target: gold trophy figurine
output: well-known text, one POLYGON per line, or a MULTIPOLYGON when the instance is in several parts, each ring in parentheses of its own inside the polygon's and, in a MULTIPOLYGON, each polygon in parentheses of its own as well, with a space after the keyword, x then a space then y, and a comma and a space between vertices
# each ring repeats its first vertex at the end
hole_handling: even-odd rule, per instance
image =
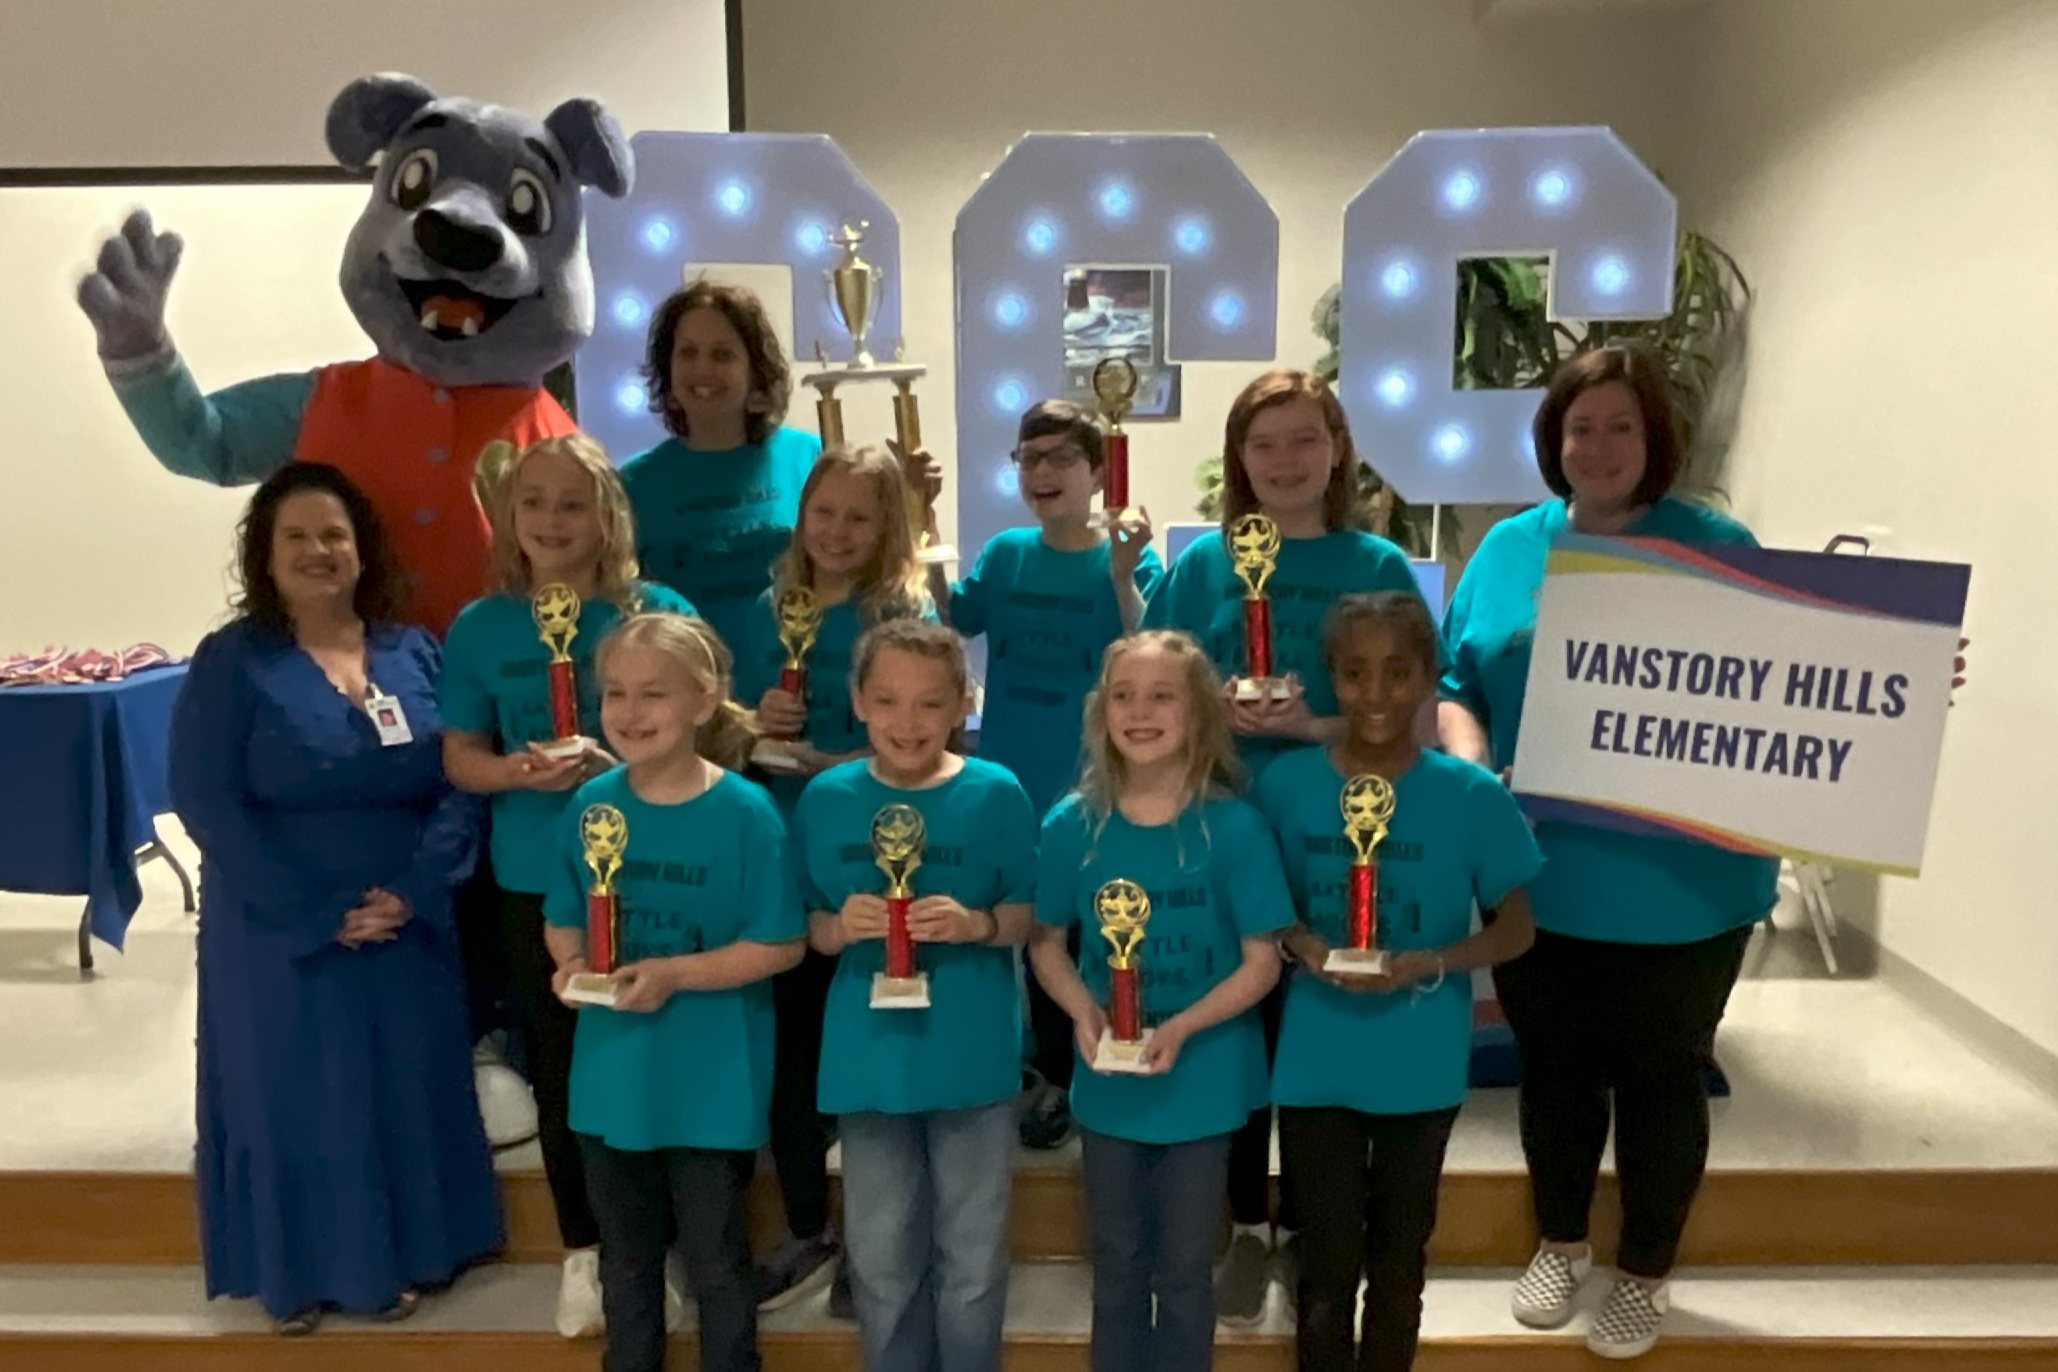
POLYGON ((594 876, 587 894, 587 963, 590 970, 569 977, 562 997, 567 1003, 590 1004, 610 1007, 616 1002, 613 974, 621 960, 620 933, 620 899, 616 884, 627 842, 626 818, 616 806, 594 803, 581 813, 579 828, 583 858, 594 876))
POLYGON ((1377 847, 1387 835, 1396 804, 1396 793, 1388 779, 1368 772, 1350 778, 1342 788, 1339 803, 1347 837, 1355 853, 1349 872, 1344 945, 1333 948, 1325 961, 1325 972, 1373 976, 1383 972, 1387 955, 1377 947, 1377 847))
POLYGON ((877 811, 870 830, 875 863, 887 877, 888 931, 885 942, 885 970, 874 975, 870 1004, 874 1009, 920 1009, 930 1005, 929 978, 917 968, 914 944, 908 918, 913 898, 909 880, 921 863, 926 840, 926 825, 920 811, 905 803, 891 803, 877 811))
POLYGON ((1153 1032, 1143 1025, 1140 970, 1137 953, 1151 915, 1149 895, 1134 881, 1118 879, 1103 884, 1094 895, 1095 914, 1102 935, 1114 949, 1108 960, 1112 975, 1107 1027, 1102 1032, 1091 1066, 1095 1072, 1145 1074, 1149 1072, 1143 1056, 1153 1032))
POLYGON ((897 345, 891 363, 881 364, 871 350, 869 335, 876 319, 883 270, 858 255, 868 225, 862 221, 843 228, 832 240, 842 251, 842 259, 824 275, 831 312, 849 337, 852 355, 848 364, 831 364, 821 339, 816 341, 815 358, 820 370, 802 379, 818 391, 817 417, 823 447, 843 447, 847 442, 841 398, 834 391, 844 382, 886 381, 896 386, 893 408, 897 441, 908 488, 909 520, 916 539, 918 556, 925 563, 956 563, 956 549, 937 541, 933 533, 934 512, 921 487, 920 473, 910 467, 921 446, 919 408, 912 384, 927 374, 925 365, 905 362, 897 345))
MULTIPOLYGON (((779 593, 773 607, 779 640, 786 655, 779 678, 780 689, 806 700, 806 659, 818 636, 824 612, 818 597, 809 587, 793 586, 779 593)), ((800 740, 798 735, 784 734, 762 738, 753 749, 752 762, 771 771, 797 773, 806 769, 794 746, 800 740)))
POLYGON ((1273 674, 1270 603, 1265 594, 1265 585, 1276 570, 1283 539, 1276 521, 1260 512, 1240 516, 1227 530, 1226 538, 1234 572, 1245 585, 1244 612, 1246 671, 1237 681, 1236 699, 1247 701, 1282 698, 1288 694, 1288 683, 1273 674))
POLYGON ((564 583, 550 583, 536 589, 532 597, 532 615, 541 640, 550 653, 547 676, 554 736, 541 750, 553 758, 573 757, 594 745, 580 733, 574 661, 569 647, 578 634, 578 623, 582 608, 578 593, 564 583))

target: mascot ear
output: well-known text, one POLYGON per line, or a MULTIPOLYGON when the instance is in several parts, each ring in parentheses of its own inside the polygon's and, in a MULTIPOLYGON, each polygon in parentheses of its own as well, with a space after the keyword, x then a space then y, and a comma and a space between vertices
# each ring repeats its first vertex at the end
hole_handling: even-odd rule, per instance
POLYGON ((632 151, 617 121, 599 102, 589 99, 575 99, 558 106, 545 120, 546 127, 568 154, 573 175, 581 182, 594 187, 611 198, 622 198, 633 185, 634 161, 632 151))
POLYGON ((436 98, 434 92, 419 80, 405 75, 387 73, 359 78, 346 87, 333 101, 326 120, 326 138, 330 151, 340 164, 353 171, 363 171, 415 114, 436 98))

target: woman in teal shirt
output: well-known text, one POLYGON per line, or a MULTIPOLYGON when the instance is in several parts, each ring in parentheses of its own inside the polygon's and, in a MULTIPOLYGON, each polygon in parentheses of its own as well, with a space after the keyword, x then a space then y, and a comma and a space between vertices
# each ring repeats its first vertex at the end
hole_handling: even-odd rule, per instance
MULTIPOLYGON (((1587 1340, 1602 1356, 1633 1357, 1654 1345, 1669 1301, 1666 1284, 1706 1161, 1710 1125, 1702 1071, 1753 926, 1774 905, 1778 861, 1687 840, 1639 836, 1573 823, 1549 822, 1536 827, 1546 866, 1529 891, 1538 930, 1533 950, 1497 971, 1496 983, 1522 1058, 1521 1129, 1543 1244, 1514 1292, 1514 1315, 1526 1325, 1551 1329, 1570 1319, 1577 1288, 1589 1270, 1588 1216, 1613 1111, 1624 1212, 1616 1283, 1587 1340)), ((1554 378, 1535 419, 1535 447, 1545 482, 1558 498, 1500 523, 1487 533, 1463 574, 1446 616, 1439 728, 1445 749, 1505 775, 1515 756, 1544 564, 1552 537, 1561 530, 1718 543, 1754 543, 1741 523, 1669 494, 1683 467, 1677 425, 1661 366, 1643 352, 1610 346, 1567 361, 1554 378)))
POLYGON ((1093 1372, 1205 1372, 1212 1362, 1216 1310, 1209 1267, 1223 1219, 1231 1136, 1267 1098, 1264 1040, 1252 1008, 1277 982, 1279 964, 1273 937, 1291 921, 1291 905, 1270 834, 1254 809, 1231 793, 1237 773, 1218 679, 1193 638, 1155 630, 1113 644, 1085 708, 1086 766, 1080 786, 1045 819, 1037 882, 1037 921, 1031 955, 1037 978, 1073 1022, 1081 1064, 1073 1079, 1073 1112, 1080 1125, 1093 1258, 1093 1372), (1095 897, 1106 883, 1120 880, 1140 886, 1151 903, 1137 957, 1147 1074, 1105 1073, 1094 1068, 1110 1000, 1109 944, 1100 931, 1095 897), (1076 968, 1067 932, 1081 925, 1076 968))

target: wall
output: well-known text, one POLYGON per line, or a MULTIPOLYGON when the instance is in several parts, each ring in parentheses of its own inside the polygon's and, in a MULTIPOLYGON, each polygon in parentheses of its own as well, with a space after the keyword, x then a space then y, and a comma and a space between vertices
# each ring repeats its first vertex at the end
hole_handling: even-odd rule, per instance
MULTIPOLYGON (((1016 139, 1029 130, 1198 130, 1216 133, 1282 220, 1278 360, 1306 366, 1321 352, 1308 318, 1317 296, 1339 276, 1343 207, 1393 152, 1420 128, 1536 123, 1609 123, 1662 172, 1678 153, 1670 66, 1677 15, 1640 13, 1475 25, 1470 6, 1443 0, 1140 0, 1112 7, 1086 0, 1011 3, 905 0, 853 10, 802 0, 752 0, 745 8, 745 88, 751 129, 830 132, 897 212, 902 223, 907 354, 933 368, 921 392, 926 431, 948 469, 959 455, 944 450, 954 429, 952 233, 957 210, 1016 139)), ((1134 422, 1132 488, 1160 524, 1193 517, 1193 465, 1219 450, 1228 403, 1261 363, 1187 364, 1179 423, 1134 422)), ((948 497, 941 512, 948 532, 955 516, 948 497)))
POLYGON ((2047 321, 2058 317, 2058 274, 2050 263, 2058 205, 2058 8, 2035 0, 1723 0, 1691 21, 1702 79, 1683 207, 1747 263, 1760 296, 1751 331, 1751 367, 1730 474, 1738 509, 1768 543, 1811 548, 1839 531, 1886 530, 1886 553, 1972 562, 1970 678, 1948 729, 1923 879, 1839 883, 1884 945, 2047 1050, 2058 1051, 2058 926, 2047 873, 2058 785, 2047 742, 2058 730, 2058 641, 2050 632, 2058 509, 2058 438, 2036 404, 2052 395, 2047 321))

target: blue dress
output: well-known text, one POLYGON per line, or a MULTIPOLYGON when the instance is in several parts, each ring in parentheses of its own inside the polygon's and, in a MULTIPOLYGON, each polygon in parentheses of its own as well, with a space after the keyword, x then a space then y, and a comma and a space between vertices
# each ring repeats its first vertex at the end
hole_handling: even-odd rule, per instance
POLYGON ((343 696, 291 638, 242 619, 210 635, 197 649, 172 720, 169 766, 173 807, 201 852, 196 1180, 208 1296, 256 1296, 275 1318, 317 1305, 369 1313, 390 1306, 406 1287, 438 1284, 503 1242, 491 1157, 473 1091, 464 990, 449 897, 475 861, 481 804, 451 788, 442 776, 436 696, 439 650, 417 627, 373 626, 366 634, 371 681, 402 704, 414 741, 383 748, 367 711, 343 696), (402 896, 413 912, 393 941, 352 950, 334 941, 343 916, 374 885, 402 896))

